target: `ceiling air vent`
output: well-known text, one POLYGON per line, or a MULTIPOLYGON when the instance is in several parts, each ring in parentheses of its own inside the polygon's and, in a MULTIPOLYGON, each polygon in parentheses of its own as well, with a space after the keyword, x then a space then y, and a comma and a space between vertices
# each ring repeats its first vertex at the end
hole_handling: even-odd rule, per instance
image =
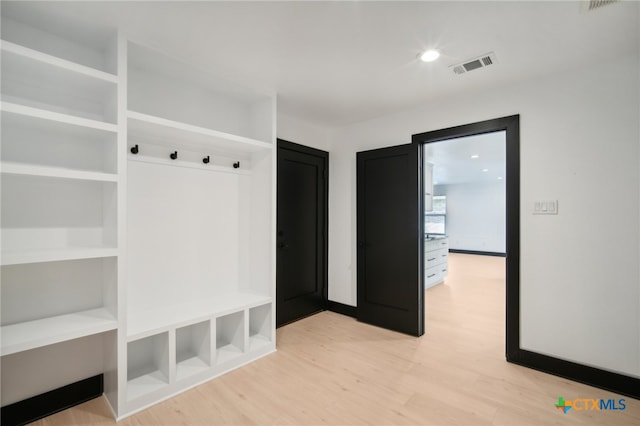
POLYGON ((495 53, 491 52, 469 60, 463 63, 450 66, 449 68, 453 70, 454 74, 459 75, 467 73, 467 72, 486 67, 497 63, 497 59, 495 53))
POLYGON ((587 10, 585 11, 590 11, 610 4, 618 2, 620 0, 583 0, 583 7, 587 10))

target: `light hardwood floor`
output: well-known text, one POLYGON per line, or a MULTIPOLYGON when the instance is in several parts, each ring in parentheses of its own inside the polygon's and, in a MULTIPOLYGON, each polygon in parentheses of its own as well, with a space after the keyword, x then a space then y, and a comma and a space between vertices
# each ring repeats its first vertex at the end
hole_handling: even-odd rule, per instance
MULTIPOLYGON (((615 394, 507 363, 504 356, 504 258, 451 254, 450 273, 445 283, 428 290, 426 301, 426 334, 418 339, 360 323, 351 318, 326 311, 277 330, 278 352, 121 421, 121 425, 273 425, 360 424, 395 425, 640 425, 640 401, 626 398, 626 411, 570 411, 565 414, 553 407, 560 395, 567 399, 584 398, 625 398, 615 394)), ((115 424, 103 399, 96 399, 37 422, 41 425, 115 424)))

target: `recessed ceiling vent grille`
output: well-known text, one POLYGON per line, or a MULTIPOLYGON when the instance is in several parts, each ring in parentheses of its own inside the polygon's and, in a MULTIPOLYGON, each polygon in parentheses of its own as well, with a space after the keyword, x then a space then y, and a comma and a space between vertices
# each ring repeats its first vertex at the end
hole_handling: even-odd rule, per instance
POLYGON ((493 65, 497 63, 497 59, 494 52, 491 52, 484 55, 471 59, 460 64, 453 65, 449 67, 456 75, 460 75, 478 69, 493 65))
POLYGON ((584 0, 583 4, 586 10, 589 11, 614 3, 618 2, 620 0, 584 0))

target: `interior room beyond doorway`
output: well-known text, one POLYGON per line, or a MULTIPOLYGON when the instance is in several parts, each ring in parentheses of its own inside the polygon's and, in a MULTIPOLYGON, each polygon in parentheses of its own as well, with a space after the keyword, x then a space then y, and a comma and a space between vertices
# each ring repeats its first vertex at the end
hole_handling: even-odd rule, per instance
POLYGON ((448 260, 449 252, 505 256, 506 249, 506 131, 498 131, 482 134, 449 139, 425 145, 423 159, 425 201, 424 224, 424 273, 425 289, 445 282, 451 269, 448 260))

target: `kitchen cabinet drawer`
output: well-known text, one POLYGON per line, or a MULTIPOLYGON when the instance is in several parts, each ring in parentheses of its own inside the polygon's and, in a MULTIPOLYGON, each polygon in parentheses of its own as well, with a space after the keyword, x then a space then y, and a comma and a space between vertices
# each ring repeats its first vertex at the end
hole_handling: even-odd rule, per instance
POLYGON ((446 238, 438 238, 430 240, 425 241, 425 252, 428 252, 445 248, 448 249, 448 238, 444 237, 446 238))
MULTIPOLYGON (((448 265, 447 258, 431 256, 429 259, 435 259, 429 263, 425 262, 425 271, 424 276, 425 284, 425 288, 428 288, 443 281, 448 273, 448 265)), ((445 252, 444 251, 440 252, 439 253, 445 252)))
POLYGON ((448 238, 444 237, 445 238, 437 238, 425 241, 424 265, 425 269, 424 279, 425 283, 425 288, 431 287, 443 281, 448 272, 448 238))
POLYGON ((441 266, 436 266, 425 270, 425 288, 428 288, 443 281, 444 277, 441 266))
POLYGON ((448 254, 448 249, 439 249, 433 251, 425 252, 425 268, 430 268, 436 265, 442 264, 447 262, 448 254))

